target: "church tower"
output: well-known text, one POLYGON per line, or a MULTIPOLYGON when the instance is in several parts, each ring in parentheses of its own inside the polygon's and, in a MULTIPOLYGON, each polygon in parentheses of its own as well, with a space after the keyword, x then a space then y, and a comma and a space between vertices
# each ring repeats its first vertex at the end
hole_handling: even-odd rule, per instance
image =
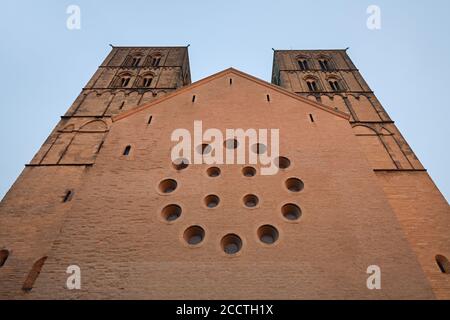
POLYGON ((450 299, 450 265, 448 261, 450 257, 450 219, 448 203, 438 189, 390 117, 351 60, 346 50, 274 50, 272 77, 272 83, 312 100, 350 114, 350 123, 364 153, 388 199, 432 286, 437 297, 450 299))
POLYGON ((37 268, 42 266, 63 225, 64 216, 70 209, 71 200, 76 196, 83 181, 90 173, 109 133, 113 116, 152 101, 191 83, 188 51, 188 47, 120 47, 112 46, 112 50, 83 89, 30 162, 25 167, 21 174, 0 203, 0 280, 1 286, 0 297, 14 288, 22 287, 23 291, 31 290, 31 283, 27 279, 37 276, 37 268))

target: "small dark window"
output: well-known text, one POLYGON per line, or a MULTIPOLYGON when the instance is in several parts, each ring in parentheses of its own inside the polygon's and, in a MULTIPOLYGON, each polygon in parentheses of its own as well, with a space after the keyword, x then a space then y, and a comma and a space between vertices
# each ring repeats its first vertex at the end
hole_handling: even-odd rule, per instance
POLYGON ((314 122, 314 119, 312 114, 309 114, 310 121, 313 122, 314 122))
POLYGON ((67 202, 71 200, 73 196, 73 191, 71 190, 70 190, 66 191, 66 192, 63 199, 63 203, 67 202))
POLYGON ((161 59, 161 57, 154 57, 152 60, 152 66, 155 67, 159 66, 161 59))
POLYGON ((139 64, 141 60, 141 58, 139 57, 133 57, 131 62, 131 66, 133 67, 137 67, 139 64))
POLYGON ((192 97, 192 102, 195 102, 196 96, 194 94, 192 97))
POLYGON ((341 89, 338 81, 334 80, 330 80, 329 82, 330 86, 333 91, 340 91, 341 89))
POLYGON ((9 251, 5 249, 1 249, 3 250, 0 250, 0 267, 1 267, 5 264, 7 259, 9 255, 9 251))
POLYGON ((303 71, 309 70, 309 68, 307 60, 299 60, 298 62, 300 70, 303 71))
POLYGON ((143 79, 142 86, 145 87, 150 87, 151 84, 153 80, 153 77, 147 76, 149 77, 144 77, 143 79))
POLYGON ((129 145, 127 145, 124 150, 123 153, 124 156, 128 156, 131 150, 131 146, 129 145))
POLYGON ((318 91, 318 87, 315 81, 313 80, 308 80, 307 83, 308 89, 312 92, 316 92, 318 91))
POLYGON ((268 93, 266 96, 268 102, 270 102, 270 96, 268 93))
POLYGON ((45 256, 34 263, 32 268, 29 273, 24 283, 23 282, 22 290, 26 292, 27 292, 31 291, 33 287, 35 282, 38 277, 47 258, 46 256, 45 256))
POLYGON ((125 87, 129 84, 130 80, 130 77, 128 76, 122 76, 120 79, 120 87, 125 87))
POLYGON ((152 121, 152 116, 149 116, 148 123, 146 124, 150 125, 152 121))
POLYGON ((229 84, 232 85, 232 78, 229 79, 229 84))
POLYGON ((322 71, 329 71, 331 70, 329 62, 326 60, 319 60, 319 64, 322 71))

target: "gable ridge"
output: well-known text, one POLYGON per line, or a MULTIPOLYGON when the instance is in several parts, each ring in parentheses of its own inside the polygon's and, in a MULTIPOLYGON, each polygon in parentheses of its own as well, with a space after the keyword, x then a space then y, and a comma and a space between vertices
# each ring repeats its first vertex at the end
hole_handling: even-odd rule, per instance
POLYGON ((257 83, 282 94, 286 95, 320 109, 345 119, 350 120, 350 115, 344 112, 334 109, 330 107, 296 94, 273 84, 267 82, 251 75, 231 67, 224 70, 197 81, 189 85, 183 87, 165 96, 150 102, 138 107, 119 114, 112 117, 112 122, 118 121, 162 102, 197 87, 228 74, 234 74, 242 77, 246 79, 257 83))

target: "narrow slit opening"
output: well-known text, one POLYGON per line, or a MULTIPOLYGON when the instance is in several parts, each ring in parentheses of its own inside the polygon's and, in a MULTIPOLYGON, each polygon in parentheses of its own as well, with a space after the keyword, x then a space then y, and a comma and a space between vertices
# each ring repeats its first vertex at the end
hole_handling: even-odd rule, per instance
POLYGON ((312 114, 309 114, 310 121, 313 122, 314 122, 314 119, 312 114))
POLYGON ((65 195, 63 199, 63 203, 65 203, 71 200, 73 194, 72 190, 68 190, 65 195))

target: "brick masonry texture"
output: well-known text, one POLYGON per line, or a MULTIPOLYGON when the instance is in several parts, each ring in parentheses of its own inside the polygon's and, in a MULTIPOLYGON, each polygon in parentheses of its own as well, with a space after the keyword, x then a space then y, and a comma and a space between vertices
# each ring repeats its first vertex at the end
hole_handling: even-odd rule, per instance
POLYGON ((344 51, 275 51, 273 85, 231 68, 191 85, 187 47, 115 47, 4 198, 0 205, 0 248, 10 252, 0 271, 0 299, 272 299, 450 299, 450 277, 439 270, 435 260, 437 253, 450 258, 449 211, 447 203, 344 51), (224 132, 228 128, 280 128, 280 154, 290 159, 291 166, 271 176, 260 175, 260 165, 254 165, 258 173, 255 177, 244 177, 241 172, 244 165, 217 165, 221 170, 220 177, 209 177, 205 171, 212 165, 189 165, 185 170, 176 170, 171 163, 172 131, 178 128, 193 129, 194 120, 203 120, 203 129, 217 128, 224 132), (66 268, 73 264, 81 266, 82 290, 66 290, 66 268), (221 238, 230 232, 242 238, 242 248, 236 255, 226 255, 221 246, 221 238), (371 265, 381 266, 382 290, 368 290, 366 268, 371 265), (279 238, 273 245, 261 243, 256 230, 263 224, 277 227, 279 238), (22 286, 34 263, 43 257, 47 257, 31 291, 23 292, 22 286), (204 240, 197 246, 188 245, 183 236, 185 230, 196 224, 205 230, 204 240), (288 203, 298 204, 302 211, 300 219, 291 222, 282 216, 281 207, 288 203), (182 212, 178 219, 168 222, 162 217, 161 210, 168 204, 180 205, 182 212), (300 178, 306 187, 296 194, 285 187, 285 180, 292 177, 300 178), (307 92, 304 76, 321 80, 320 87, 331 92, 307 92), (158 188, 160 181, 171 178, 177 181, 176 191, 163 195, 158 188), (256 194, 260 200, 256 208, 245 208, 242 198, 247 194, 256 194), (150 88, 140 88, 138 76, 149 71, 154 75, 150 88), (326 88, 329 77, 339 80, 345 91, 335 93, 326 88), (318 59, 327 59, 335 69, 325 72, 313 67, 318 59), (125 88, 110 87, 125 73, 134 77, 125 88), (207 208, 203 199, 210 194, 220 196, 217 208, 207 208), (310 61, 311 71, 296 70, 299 58, 310 61), (154 57, 162 58, 159 65, 148 67, 154 57), (128 62, 140 57, 138 66, 130 66, 128 62), (128 156, 122 155, 126 146, 132 147, 128 156))

